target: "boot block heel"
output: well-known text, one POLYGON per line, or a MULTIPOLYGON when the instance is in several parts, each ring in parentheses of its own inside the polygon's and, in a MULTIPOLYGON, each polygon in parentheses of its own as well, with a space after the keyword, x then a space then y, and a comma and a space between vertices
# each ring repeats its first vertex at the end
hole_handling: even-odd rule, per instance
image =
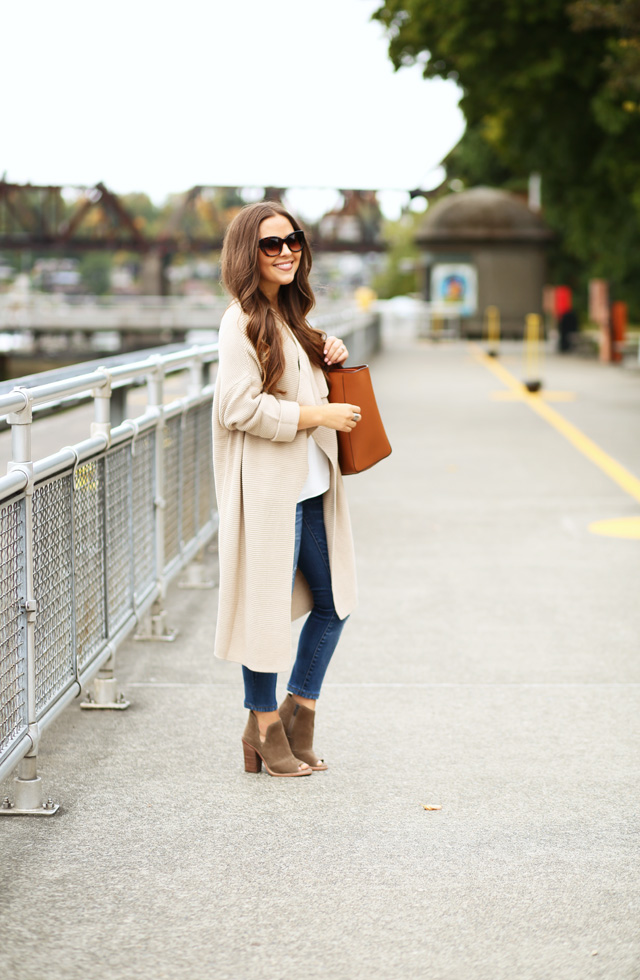
POLYGON ((256 750, 246 742, 243 739, 244 764, 245 772, 256 773, 261 772, 262 764, 262 760, 256 750))

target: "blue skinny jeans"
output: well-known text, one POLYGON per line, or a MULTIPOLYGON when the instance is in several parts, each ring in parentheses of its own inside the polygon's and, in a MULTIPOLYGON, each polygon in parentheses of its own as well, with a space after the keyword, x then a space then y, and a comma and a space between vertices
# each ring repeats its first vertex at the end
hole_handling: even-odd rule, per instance
MULTIPOLYGON (((326 671, 346 621, 338 617, 333 600, 328 549, 324 521, 322 495, 297 503, 295 518, 295 542, 292 587, 297 568, 304 574, 312 593, 314 605, 301 631, 296 657, 287 687, 289 692, 314 700, 318 698, 326 671)), ((245 694, 244 707, 265 713, 277 710, 276 689, 277 673, 254 671, 242 665, 245 694)))

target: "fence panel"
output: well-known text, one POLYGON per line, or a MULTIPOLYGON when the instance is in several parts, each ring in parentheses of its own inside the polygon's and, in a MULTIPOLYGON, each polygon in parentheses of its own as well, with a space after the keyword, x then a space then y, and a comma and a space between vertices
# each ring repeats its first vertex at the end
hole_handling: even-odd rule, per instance
POLYGON ((137 437, 132 445, 132 484, 131 493, 132 505, 133 563, 134 589, 136 602, 140 602, 156 581, 155 512, 155 460, 156 432, 152 430, 137 437))
POLYGON ((106 534, 108 634, 112 636, 133 610, 134 594, 133 588, 132 521, 132 461, 130 444, 126 444, 107 454, 106 460, 106 534))
POLYGON ((72 512, 72 473, 67 473, 40 484, 34 490, 33 501, 34 597, 37 603, 35 634, 36 660, 36 711, 39 718, 72 682, 76 674, 74 635, 73 527, 72 512))
POLYGON ((0 504, 0 758, 8 752, 13 744, 26 732, 28 725, 27 702, 26 625, 21 603, 25 596, 24 513, 24 497, 0 504))
POLYGON ((181 517, 181 541, 183 546, 188 543, 195 537, 197 532, 196 519, 196 503, 198 491, 197 482, 198 477, 197 456, 197 407, 192 407, 183 415, 182 436, 182 456, 183 464, 181 468, 181 498, 182 502, 181 517))
POLYGON ((166 421, 164 431, 164 475, 165 485, 164 489, 165 513, 165 568, 175 559, 179 556, 181 537, 181 494, 182 420, 181 416, 174 416, 166 421))
MULTIPOLYGON (((18 470, 4 478, 0 498, 0 779, 27 753, 37 749, 40 732, 90 680, 109 685, 97 671, 109 672, 115 647, 162 596, 169 581, 213 531, 210 423, 212 388, 205 389, 199 398, 192 393, 166 414, 151 385, 155 370, 187 370, 217 356, 213 345, 126 365, 62 379, 0 397, 5 414, 13 412, 13 452, 18 470), (96 425, 90 440, 60 449, 34 465, 29 456, 33 407, 91 390, 96 403, 96 425), (112 429, 108 421, 112 378, 127 375, 133 380, 145 375, 149 384, 149 409, 141 418, 112 429), (158 520, 158 474, 163 476, 164 521, 158 520), (157 566, 161 548, 157 535, 163 527, 164 569, 157 566), (105 384, 109 394, 99 394, 105 384)), ((22 812, 41 812, 21 783, 22 812)), ((122 701, 89 700, 83 707, 121 707, 122 701)), ((0 806, 0 813, 11 812, 11 806, 0 806)))
POLYGON ((105 578, 105 499, 104 476, 105 462, 103 458, 89 460, 77 468, 74 482, 73 507, 74 518, 73 525, 75 576, 76 642, 78 670, 83 671, 103 645, 107 635, 106 625, 105 578))
POLYGON ((196 408, 197 430, 197 444, 198 448, 197 457, 197 530, 201 530, 210 519, 214 506, 213 456, 211 415, 213 402, 209 401, 196 408))

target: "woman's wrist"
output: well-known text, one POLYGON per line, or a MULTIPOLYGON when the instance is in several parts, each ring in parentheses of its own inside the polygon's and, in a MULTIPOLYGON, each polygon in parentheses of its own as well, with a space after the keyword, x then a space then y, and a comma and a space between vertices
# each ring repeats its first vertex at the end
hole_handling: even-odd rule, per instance
POLYGON ((298 424, 298 430, 313 428, 323 424, 324 414, 323 416, 324 406, 300 406, 300 414, 298 424))

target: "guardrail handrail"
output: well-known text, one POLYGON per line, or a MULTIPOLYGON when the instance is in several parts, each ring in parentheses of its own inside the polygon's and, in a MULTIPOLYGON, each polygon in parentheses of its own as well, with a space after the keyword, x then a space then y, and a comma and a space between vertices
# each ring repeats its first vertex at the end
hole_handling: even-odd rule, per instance
POLYGON ((217 344, 207 344, 110 365, 58 381, 19 387, 0 397, 0 417, 6 417, 12 432, 12 458, 7 476, 0 479, 0 779, 20 763, 14 804, 4 801, 0 814, 55 813, 55 805, 43 806, 36 766, 38 746, 43 730, 65 706, 92 682, 94 691, 83 707, 121 710, 127 704, 118 693, 114 672, 116 648, 137 625, 141 636, 170 640, 176 634, 165 625, 164 600, 168 584, 215 534, 217 517, 214 504, 210 416, 214 387, 206 369, 217 361, 217 344), (31 432, 34 408, 46 404, 61 405, 81 393, 90 393, 95 406, 90 438, 35 462, 31 457, 31 432), (112 428, 109 408, 113 384, 145 377, 149 401, 145 415, 112 428), (164 406, 164 376, 187 369, 190 373, 188 394, 164 406))
MULTIPOLYGON (((115 651, 137 626, 137 639, 172 640, 176 634, 167 624, 164 602, 168 585, 216 534, 210 414, 212 409, 217 344, 205 344, 139 357, 123 363, 122 358, 106 359, 100 368, 43 384, 23 384, 0 396, 0 416, 11 425, 12 457, 6 476, 0 477, 0 780, 18 766, 13 800, 0 801, 0 815, 52 815, 58 806, 42 799, 41 781, 37 773, 37 752, 44 730, 69 702, 85 691, 84 709, 121 710, 129 705, 118 691, 115 670, 115 651), (34 407, 66 405, 70 399, 89 393, 94 403, 94 419, 89 437, 71 446, 58 446, 46 457, 35 461, 30 450, 34 407), (144 378, 148 403, 143 415, 112 426, 111 399, 115 386, 144 378), (189 370, 187 394, 164 405, 165 375, 189 370)), ((353 364, 378 348, 379 330, 378 316, 350 311, 349 315, 317 318, 317 325, 328 331, 339 328, 349 347, 353 364)))

